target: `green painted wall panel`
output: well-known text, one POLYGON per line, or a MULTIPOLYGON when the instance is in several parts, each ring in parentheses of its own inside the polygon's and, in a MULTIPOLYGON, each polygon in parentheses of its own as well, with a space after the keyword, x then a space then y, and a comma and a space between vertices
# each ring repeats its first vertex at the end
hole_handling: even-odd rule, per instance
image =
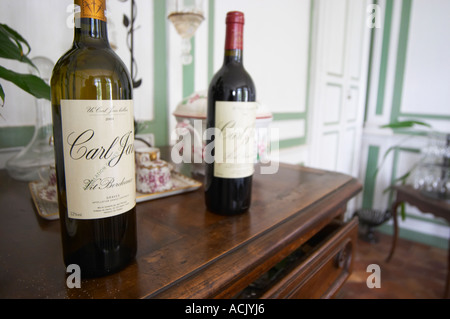
POLYGON ((155 145, 158 146, 167 145, 169 141, 168 126, 167 84, 167 70, 166 29, 166 6, 165 1, 159 1, 155 0, 154 3, 154 120, 146 123, 147 128, 140 133, 153 133, 155 137, 155 145))
POLYGON ((190 39, 191 43, 191 47, 192 47, 190 54, 193 56, 192 63, 191 63, 187 65, 183 65, 183 92, 182 94, 183 98, 187 97, 192 94, 194 93, 195 87, 195 36, 194 36, 190 39))
POLYGON ((4 148, 8 148, 21 147, 27 145, 31 140, 33 136, 34 132, 34 126, 22 126, 20 127, 0 127, 0 149, 4 148))
POLYGON ((391 122, 396 122, 400 114, 401 102, 402 95, 403 89, 404 75, 407 55, 407 47, 409 31, 409 27, 412 3, 412 0, 403 0, 402 7, 400 26, 399 42, 398 43, 396 63, 396 69, 394 83, 394 90, 391 113, 391 117, 390 118, 391 122))
POLYGON ((366 173, 364 181, 363 196, 363 205, 362 203, 363 208, 373 208, 373 202, 375 193, 375 189, 376 181, 375 174, 378 163, 379 155, 379 146, 375 146, 371 145, 368 150, 368 155, 366 169, 366 173))
POLYGON ((387 1, 386 6, 384 20, 382 44, 382 49, 379 74, 378 89, 376 109, 376 115, 383 115, 386 78, 388 62, 389 47, 391 36, 392 11, 393 9, 393 1, 387 1))

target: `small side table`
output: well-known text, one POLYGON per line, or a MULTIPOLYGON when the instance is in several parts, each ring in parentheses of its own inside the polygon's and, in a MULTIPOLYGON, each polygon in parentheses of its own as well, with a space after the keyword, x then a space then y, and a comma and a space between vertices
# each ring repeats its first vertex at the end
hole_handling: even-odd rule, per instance
MULTIPOLYGON (((404 202, 416 207, 423 212, 428 212, 438 217, 443 217, 450 225, 450 204, 444 200, 433 199, 424 195, 419 191, 410 186, 403 185, 401 186, 395 186, 394 189, 396 192, 396 198, 392 205, 392 210, 394 226, 394 234, 391 249, 386 261, 389 262, 393 255, 395 250, 398 236, 398 230, 397 209, 400 204, 404 202)), ((450 298, 450 240, 449 242, 449 247, 447 269, 447 278, 445 287, 444 298, 450 298)))

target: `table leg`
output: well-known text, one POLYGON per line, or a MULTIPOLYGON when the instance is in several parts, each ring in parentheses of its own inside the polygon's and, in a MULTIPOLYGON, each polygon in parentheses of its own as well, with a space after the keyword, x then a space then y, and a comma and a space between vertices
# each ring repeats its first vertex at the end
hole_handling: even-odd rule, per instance
POLYGON ((401 203, 401 201, 397 200, 393 203, 392 208, 392 214, 394 227, 394 231, 391 249, 389 254, 386 260, 386 262, 389 262, 392 257, 395 250, 398 236, 398 226, 397 211, 398 207, 401 203))

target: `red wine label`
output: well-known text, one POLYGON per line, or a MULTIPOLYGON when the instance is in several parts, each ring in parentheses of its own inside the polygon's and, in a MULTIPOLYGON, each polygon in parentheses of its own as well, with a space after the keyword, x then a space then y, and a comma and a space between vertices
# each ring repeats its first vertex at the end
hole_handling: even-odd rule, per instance
POLYGON ((106 22, 106 18, 105 14, 106 8, 106 3, 105 5, 106 0, 75 0, 75 4, 80 6, 81 10, 81 18, 91 18, 101 20, 106 22))
POLYGON ((135 177, 134 142, 133 102, 129 100, 61 100, 61 109, 65 174, 68 217, 75 219, 95 219, 109 217, 125 213, 135 206, 135 177))
POLYGON ((215 127, 216 125, 214 148, 215 152, 214 163, 214 176, 222 178, 241 178, 250 176, 254 174, 255 144, 255 132, 256 110, 257 106, 255 102, 232 102, 216 101, 215 127))

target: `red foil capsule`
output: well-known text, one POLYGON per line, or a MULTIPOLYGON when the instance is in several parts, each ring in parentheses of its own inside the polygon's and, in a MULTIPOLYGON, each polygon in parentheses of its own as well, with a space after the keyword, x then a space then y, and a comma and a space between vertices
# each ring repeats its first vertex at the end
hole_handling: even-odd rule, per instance
POLYGON ((227 12, 226 22, 227 26, 227 30, 225 44, 225 50, 237 50, 235 49, 242 50, 243 48, 243 29, 245 21, 243 13, 238 11, 227 12))

